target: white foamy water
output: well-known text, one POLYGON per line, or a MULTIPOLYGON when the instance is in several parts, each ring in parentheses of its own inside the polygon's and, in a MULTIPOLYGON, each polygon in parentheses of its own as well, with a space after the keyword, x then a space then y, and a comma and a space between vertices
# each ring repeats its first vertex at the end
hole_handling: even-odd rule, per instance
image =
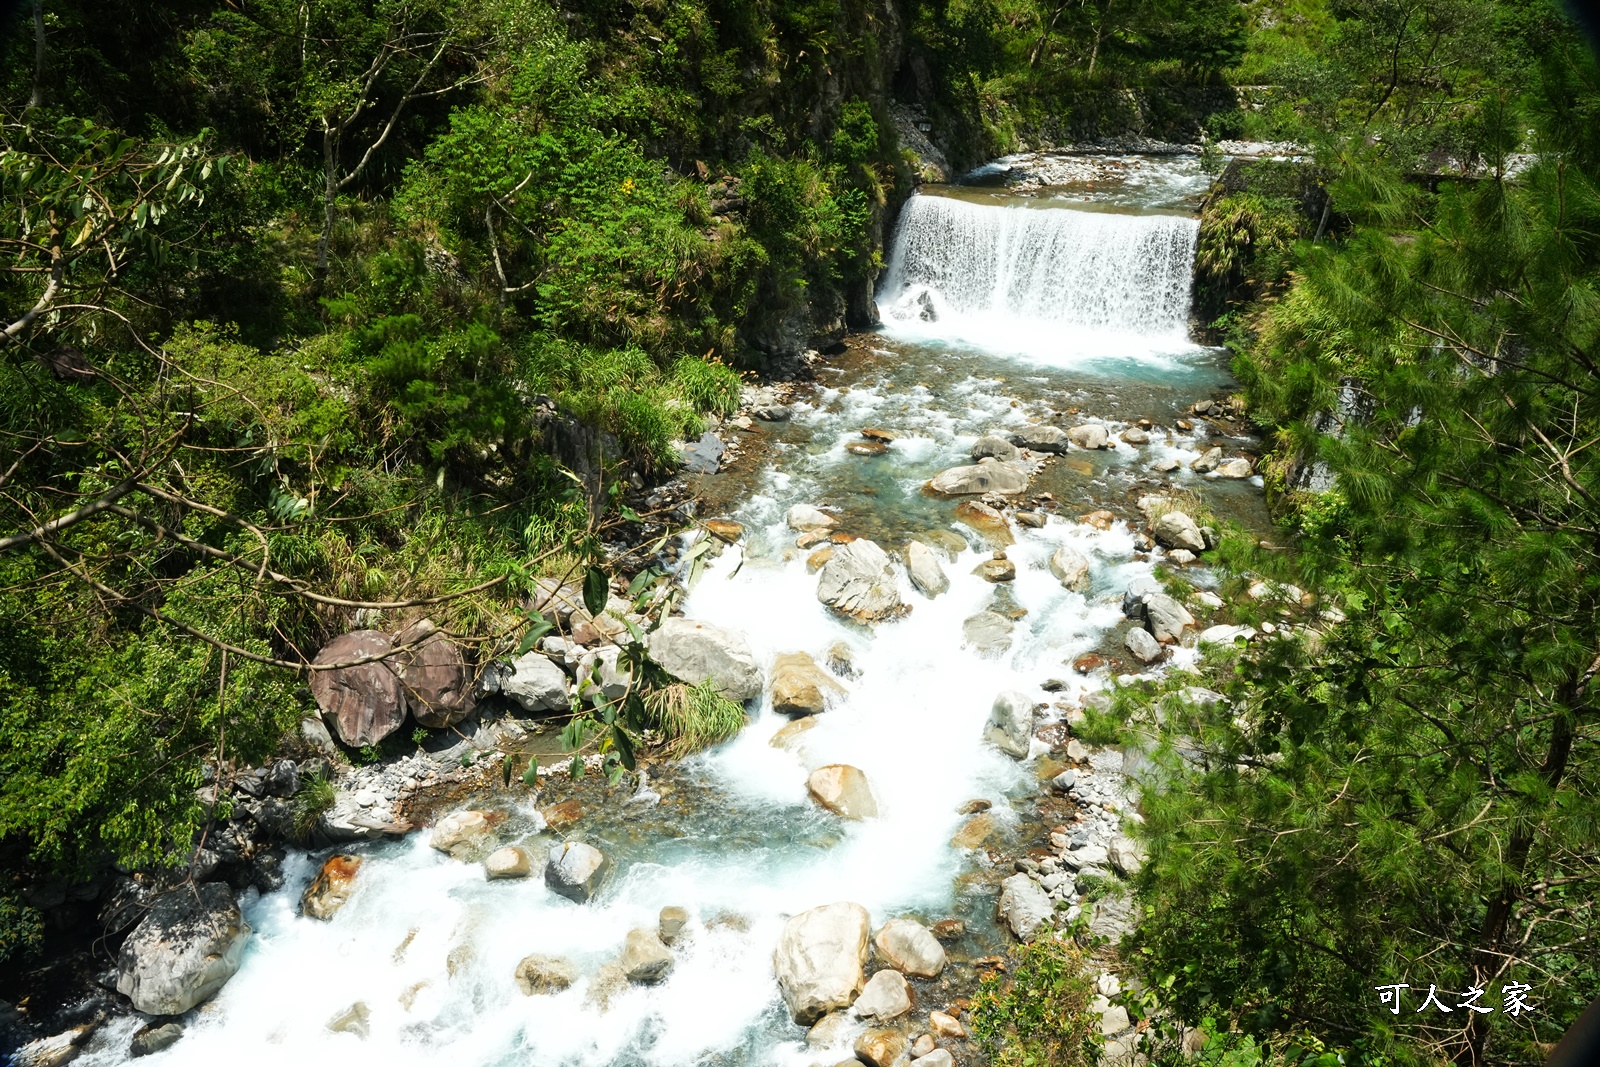
POLYGON ((880 314, 889 333, 908 339, 965 343, 1054 365, 1078 365, 1111 358, 1147 359, 1193 350, 1187 336, 1192 266, 1198 223, 1194 218, 1164 214, 1137 215, 1018 203, 1006 205, 973 202, 940 195, 917 195, 906 202, 898 222, 889 265, 877 299, 880 314))
MULTIPOLYGON (((910 614, 870 628, 844 623, 825 611, 783 515, 793 503, 823 504, 855 458, 843 446, 868 420, 902 433, 883 457, 880 507, 934 508, 918 489, 933 470, 960 462, 978 433, 1030 420, 998 377, 971 376, 939 386, 824 388, 794 408, 809 445, 782 445, 736 517, 748 535, 711 562, 685 604, 686 614, 742 633, 765 670, 779 653, 806 651, 822 663, 835 641, 851 645, 860 676, 790 751, 768 744, 786 721, 763 699, 739 738, 687 764, 715 800, 698 813, 638 808, 636 835, 614 817, 580 821, 569 833, 611 853, 618 868, 595 901, 579 906, 547 890, 542 879, 488 882, 480 865, 459 863, 430 848, 425 830, 401 842, 349 848, 367 857, 350 902, 327 924, 298 915, 298 899, 323 856, 291 855, 283 891, 244 900, 252 936, 240 971, 214 1000, 186 1016, 187 1035, 146 1062, 156 1067, 224 1062, 395 1067, 700 1067, 804 1067, 849 1058, 848 1048, 810 1051, 782 1005, 771 952, 788 915, 845 899, 867 907, 875 927, 899 915, 993 921, 993 896, 970 897, 957 878, 978 860, 948 845, 967 799, 990 799, 1001 822, 1013 818, 1007 797, 1031 791, 1035 771, 982 743, 983 726, 998 692, 1018 688, 1036 701, 1073 700, 1101 681, 1079 678, 1064 665, 1122 623, 1120 592, 1153 564, 1135 561, 1132 534, 1061 521, 1017 533, 1010 601, 1023 610, 1007 653, 986 656, 963 646, 963 620, 994 603, 996 588, 970 572, 989 553, 974 546, 945 564, 950 591, 929 601, 898 576, 910 614), (617 957, 629 929, 654 926, 665 905, 685 906, 692 918, 669 978, 656 986, 623 988, 602 1010, 590 995, 598 972, 617 957), (805 795, 808 772, 831 762, 864 770, 881 811, 876 819, 846 823, 818 811, 805 795), (570 957, 581 975, 571 990, 552 996, 524 997, 512 978, 518 960, 532 953, 570 957), (1086 594, 1064 591, 1047 569, 1051 552, 1068 542, 1091 559, 1093 588, 1086 594), (359 1002, 368 1010, 367 1035, 331 1032, 328 1023, 359 1002), (1047 695, 1039 686, 1049 678, 1066 679, 1065 691, 1047 695)), ((947 342, 992 316, 1138 339, 1153 351, 1182 331, 1193 230, 1188 220, 997 208, 917 197, 907 211, 914 225, 897 239, 892 285, 929 294, 948 314, 920 328, 947 342), (1071 291, 1066 311, 1049 294, 1071 291)), ((108 1025, 78 1062, 91 1067, 124 1062, 136 1019, 108 1025)), ((868 519, 872 501, 841 506, 845 530, 868 519)), ((530 833, 524 842, 539 863, 554 838, 530 833)))

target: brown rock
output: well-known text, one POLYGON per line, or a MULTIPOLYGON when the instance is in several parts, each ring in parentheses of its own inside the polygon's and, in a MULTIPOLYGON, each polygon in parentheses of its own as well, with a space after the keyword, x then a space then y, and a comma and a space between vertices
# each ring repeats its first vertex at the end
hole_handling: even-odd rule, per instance
POLYGON ((987 560, 979 564, 972 573, 992 583, 1002 583, 1014 581, 1016 576, 1015 564, 1004 558, 987 560))
POLYGON ((896 1067, 907 1054, 909 1042, 905 1034, 897 1030, 885 1028, 872 1028, 858 1038, 854 1046, 857 1057, 871 1067, 896 1067))
POLYGON ((823 670, 807 652, 778 654, 775 658, 771 676, 771 694, 773 710, 788 715, 811 715, 825 711, 831 701, 845 693, 844 688, 823 670))
POLYGON ((578 800, 569 800, 541 809, 540 813, 545 821, 547 829, 558 832, 577 822, 584 812, 578 800))
POLYGON ((814 552, 807 558, 806 565, 809 573, 815 573, 830 560, 835 550, 830 544, 814 552))
POLYGON ((1079 517, 1079 521, 1089 524, 1099 530, 1109 530, 1114 524, 1116 520, 1115 515, 1107 510, 1098 510, 1079 517))
POLYGON ((1072 669, 1081 674, 1088 674, 1105 665, 1107 661, 1104 657, 1096 653, 1087 653, 1076 658, 1072 663, 1072 669))
POLYGON ((942 941, 951 941, 956 940, 965 935, 965 925, 963 921, 958 919, 944 919, 932 924, 930 931, 938 939, 942 941))
POLYGON ((967 1035, 963 1025, 953 1016, 944 1012, 934 1011, 929 1014, 929 1028, 939 1038, 954 1040, 960 1040, 965 1039, 967 1035))
POLYGON ((878 428, 864 428, 859 431, 862 436, 869 439, 885 442, 891 442, 899 438, 899 434, 895 432, 878 428))
MULTIPOLYGON (((374 745, 400 727, 406 717, 406 702, 396 665, 388 660, 377 660, 357 665, 312 672, 309 686, 323 715, 344 744, 354 747, 374 745)), ((322 648, 315 658, 314 665, 347 663, 390 652, 394 646, 388 635, 372 630, 357 630, 337 637, 322 648)))
POLYGON ((856 455, 870 456, 884 454, 889 450, 887 444, 879 440, 868 439, 860 441, 852 441, 846 444, 846 451, 856 455))
POLYGON ((986 799, 973 799, 963 804, 958 810, 957 814, 969 815, 987 811, 992 807, 992 802, 986 799))
POLYGON ((998 830, 998 824, 993 815, 987 812, 981 812, 973 815, 965 821, 952 838, 950 843, 952 847, 969 849, 981 847, 993 837, 998 830))
POLYGON ((353 889, 355 877, 363 862, 361 857, 346 855, 335 855, 326 860, 319 872, 304 892, 301 899, 301 912, 310 918, 327 921, 346 904, 353 889))
POLYGON ((804 716, 794 720, 776 732, 769 742, 770 747, 785 749, 791 749, 799 743, 802 734, 816 725, 818 720, 811 716, 804 716))
POLYGON ((878 809, 866 777, 857 767, 841 764, 830 764, 813 771, 807 781, 808 792, 817 803, 827 810, 848 819, 860 819, 877 817, 878 809))
POLYGON ((394 660, 411 714, 421 726, 438 729, 451 726, 465 719, 474 708, 472 676, 467 666, 461 649, 436 629, 431 620, 423 619, 411 624, 394 637, 396 646, 419 644, 415 649, 395 655, 394 660))
POLYGON ((982 534, 990 543, 1002 546, 1014 544, 1014 536, 1004 515, 995 509, 977 501, 968 500, 958 505, 955 510, 955 518, 982 534))
POLYGON ((796 539, 796 546, 802 549, 806 549, 829 540, 829 531, 825 528, 818 528, 803 533, 796 539))
POLYGON ((540 955, 526 956, 517 966, 514 973, 515 982, 526 996, 555 994, 568 989, 577 978, 576 967, 566 958, 540 955))
POLYGON ((734 521, 725 519, 711 519, 705 521, 704 525, 708 531, 724 542, 731 543, 738 541, 744 535, 744 529, 742 525, 734 521))

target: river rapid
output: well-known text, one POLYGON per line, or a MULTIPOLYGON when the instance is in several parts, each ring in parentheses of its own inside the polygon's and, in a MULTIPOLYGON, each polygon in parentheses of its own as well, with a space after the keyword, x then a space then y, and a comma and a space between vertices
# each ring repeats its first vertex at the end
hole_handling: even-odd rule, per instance
MULTIPOLYGON (((291 855, 284 890, 244 899, 252 935, 241 969, 217 997, 188 1016, 183 1040, 145 1061, 155 1066, 229 1063, 631 1067, 836 1064, 850 1047, 810 1048, 781 1001, 771 961, 786 916, 841 900, 863 905, 876 928, 893 917, 964 920, 946 977, 917 983, 920 1016, 970 985, 973 961, 1007 946, 993 914, 1000 875, 986 850, 953 847, 967 801, 990 800, 1001 838, 1027 839, 1045 743, 1019 762, 981 740, 996 694, 1021 689, 1059 718, 1111 679, 1106 670, 1080 676, 1067 665, 1087 651, 1121 656, 1122 591, 1161 562, 1162 551, 1139 551, 1129 519, 1137 496, 1174 483, 1200 492, 1218 512, 1260 520, 1260 480, 1220 481, 1187 470, 1205 446, 1236 455, 1254 445, 1215 426, 1176 427, 1193 403, 1229 391, 1226 354, 1186 339, 1196 197, 1207 183, 1192 161, 1137 160, 1139 180, 1026 198, 988 191, 926 190, 905 207, 880 295, 883 330, 854 338, 794 395, 789 422, 758 424, 733 470, 704 478, 702 514, 737 519, 747 533, 712 560, 684 604, 685 614, 743 634, 764 668, 780 653, 806 651, 823 663, 836 643, 848 644, 856 669, 843 697, 790 749, 769 744, 786 721, 763 697, 739 738, 651 779, 660 801, 618 794, 564 833, 606 851, 617 868, 598 898, 582 906, 554 894, 540 878, 487 882, 481 865, 458 862, 429 847, 429 831, 353 849, 367 857, 351 901, 326 924, 299 915, 299 897, 325 853, 291 855), (1058 505, 1040 529, 1011 526, 1016 581, 997 586, 972 573, 994 547, 921 486, 939 470, 963 464, 979 435, 1036 423, 1104 422, 1115 435, 1142 419, 1154 424, 1149 445, 1062 454, 1040 470, 1024 500, 1047 492, 1058 505), (785 512, 800 503, 829 507, 847 532, 875 540, 893 555, 914 535, 944 541, 950 590, 930 601, 898 570, 908 615, 866 628, 828 614, 785 512), (652 927, 666 905, 687 908, 690 922, 665 981, 598 994, 595 977, 633 927, 652 927), (834 762, 861 768, 878 803, 879 817, 850 823, 821 811, 806 796, 808 771, 834 762), (518 961, 531 953, 570 957, 581 977, 557 995, 524 996, 512 978, 518 961), (988 608, 1015 619, 1008 650, 986 652, 966 645, 963 621, 988 608), (1068 592, 1048 569, 1051 552, 1069 543, 1092 562, 1089 592, 1068 592), (865 426, 895 435, 882 455, 851 452, 865 426), (365 1025, 334 1033, 329 1022, 359 1002, 365 1025), (1098 507, 1117 514, 1109 530, 1075 520, 1098 507), (1154 469, 1169 458, 1183 465, 1168 475, 1154 469)), ((554 840, 536 811, 546 798, 503 792, 500 840, 542 856, 554 840)), ((122 1063, 137 1019, 108 1025, 78 1063, 122 1063)), ((1206 586, 1203 565, 1185 576, 1206 586)))

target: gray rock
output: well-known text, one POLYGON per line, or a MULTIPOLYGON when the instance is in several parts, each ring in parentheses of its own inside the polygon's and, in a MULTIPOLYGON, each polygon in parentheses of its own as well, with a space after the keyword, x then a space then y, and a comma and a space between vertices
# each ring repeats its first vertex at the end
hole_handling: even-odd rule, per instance
POLYGON ((1206 549, 1202 533, 1193 519, 1183 512, 1174 510, 1167 512, 1153 523, 1152 532, 1157 542, 1168 548, 1181 548, 1198 553, 1206 549))
POLYGON ((936 978, 943 970, 947 961, 945 950, 929 930, 914 920, 903 918, 889 920, 875 935, 874 944, 879 956, 897 971, 917 977, 936 978))
POLYGON ((1077 784, 1077 777, 1073 771, 1068 770, 1060 773, 1051 780, 1052 786, 1057 790, 1064 793, 1072 790, 1077 784))
POLYGON ((1120 433, 1120 438, 1125 444, 1140 446, 1148 444, 1151 436, 1143 429, 1136 427, 1130 427, 1120 433))
POLYGON ((529 651, 512 662, 510 674, 502 676, 502 693, 529 711, 569 710, 568 681, 565 673, 558 665, 541 653, 529 651))
POLYGON ((877 621, 903 613, 905 609, 890 558, 876 543, 866 539, 858 539, 838 546, 820 572, 817 590, 818 599, 833 612, 861 622, 877 621))
POLYGON ((1222 462, 1216 469, 1216 473, 1220 478, 1235 479, 1243 479, 1248 478, 1254 473, 1250 460, 1243 458, 1234 458, 1222 462))
POLYGON ((1157 461, 1152 465, 1152 469, 1159 473, 1169 473, 1178 469, 1182 465, 1178 459, 1172 457, 1168 457, 1157 461))
POLYGON ((185 1029, 181 1023, 176 1021, 161 1022, 153 1021, 141 1028, 135 1033, 130 1044, 129 1052, 131 1058, 139 1058, 157 1053, 170 1047, 183 1037, 185 1029))
POLYGON ((715 473, 718 469, 726 447, 719 437, 709 431, 704 433, 696 442, 685 444, 681 447, 680 455, 687 470, 692 473, 715 473))
POLYGON ((966 645, 981 653, 1002 653, 1009 649, 1012 643, 1013 621, 995 612, 985 611, 969 617, 963 622, 963 632, 966 645))
POLYGON ((952 468, 941 472, 926 484, 929 489, 937 494, 949 496, 997 493, 1004 495, 1020 494, 1027 490, 1030 478, 1027 469, 1021 464, 996 461, 952 468))
POLYGON ((774 969, 781 991, 792 1018, 801 1025, 809 1026, 830 1012, 849 1006, 864 986, 870 924, 868 912, 858 904, 843 902, 815 908, 792 917, 786 921, 774 953, 774 969))
POLYGON ((553 578, 540 578, 535 580, 535 586, 531 607, 553 625, 567 626, 574 611, 583 609, 582 589, 575 584, 561 582, 553 578))
POLYGON ((1051 556, 1049 566, 1052 573, 1066 589, 1077 592, 1087 592, 1090 584, 1090 562, 1081 552, 1069 545, 1061 545, 1051 556))
POLYGON ((910 988, 904 976, 891 968, 876 972, 867 982, 852 1006, 855 1013, 859 1017, 886 1021, 896 1018, 910 1011, 912 1006, 910 988))
POLYGON ((611 861, 600 850, 581 842, 568 842, 551 848, 545 872, 546 885, 553 891, 580 904, 588 902, 601 890, 612 869, 611 861))
POLYGON ((1190 469, 1198 473, 1208 473, 1217 469, 1221 462, 1222 456, 1222 451, 1220 447, 1214 447, 1207 450, 1200 456, 1190 463, 1190 469))
POLYGON ((1041 925, 1045 924, 1054 910, 1054 906, 1045 891, 1026 874, 1018 873, 1007 878, 1003 883, 998 908, 999 918, 1007 924, 1018 939, 1025 942, 1031 941, 1041 925))
POLYGON ((1090 844, 1078 849, 1071 850, 1064 854, 1062 858, 1064 864, 1075 870, 1085 870, 1104 867, 1108 861, 1109 855, 1108 849, 1102 846, 1090 844))
POLYGON ((1147 596, 1144 601, 1146 619, 1149 630, 1159 643, 1177 643, 1186 627, 1194 625, 1194 618, 1181 603, 1164 593, 1147 596))
POLYGON ((1025 759, 1029 752, 1032 737, 1033 719, 1033 702, 1027 694, 1019 691, 1006 691, 998 695, 993 705, 984 733, 984 739, 1016 759, 1025 759))
POLYGON ((307 717, 301 720, 299 729, 301 738, 307 745, 329 759, 338 760, 343 758, 341 751, 335 743, 326 725, 320 717, 307 717))
POLYGON ((1070 434, 1058 427, 1041 424, 1032 424, 1011 432, 1010 437, 1012 442, 1019 446, 1036 452, 1053 453, 1063 453, 1067 451, 1070 434))
POLYGON ((755 417, 764 421, 780 422, 789 420, 792 416, 792 410, 787 406, 779 404, 771 404, 758 407, 752 410, 755 417))
POLYGON ((180 1015, 215 994, 238 969, 250 931, 228 885, 214 882, 178 888, 156 898, 150 911, 124 942, 118 955, 117 988, 139 1011, 153 1015, 180 1015))
POLYGON ((672 953, 655 932, 645 928, 635 928, 627 934, 619 964, 631 982, 651 984, 661 981, 670 971, 674 961, 672 953))
POLYGON ((607 645, 582 655, 577 668, 578 681, 577 692, 580 699, 584 699, 597 689, 605 701, 618 701, 625 696, 632 681, 631 669, 620 664, 622 650, 614 645, 607 645))
POLYGON ((1201 644, 1232 644, 1241 637, 1247 641, 1253 639, 1256 635, 1256 631, 1250 627, 1219 624, 1207 628, 1199 633, 1198 640, 1201 644))
MULTIPOLYGON (((376 660, 355 665, 311 672, 309 687, 326 721, 344 744, 354 747, 374 745, 400 727, 406 717, 406 701, 396 666, 391 660, 376 660)), ((372 630, 357 630, 337 637, 322 648, 313 661, 316 666, 349 663, 390 652, 394 646, 389 635, 372 630)))
POLYGON ((949 582, 935 552, 922 542, 913 540, 906 545, 905 552, 908 573, 913 586, 926 597, 932 599, 948 590, 949 582))
POLYGON ((740 635, 706 623, 684 618, 669 618, 647 638, 649 656, 673 677, 695 686, 708 680, 725 696, 738 703, 757 698, 763 690, 763 675, 745 639, 740 635))
POLYGON ((1130 582, 1124 594, 1122 604, 1124 615, 1129 618, 1143 620, 1145 616, 1144 603, 1147 597, 1162 594, 1164 589, 1160 582, 1153 575, 1145 574, 1137 577, 1130 582))
POLYGON ((326 1025, 327 1030, 334 1033, 349 1033, 364 1041, 370 1035, 370 1009, 366 1003, 357 1001, 330 1019, 326 1025))
POLYGON ((1142 663, 1149 664, 1161 658, 1163 651, 1161 646, 1151 634, 1141 627, 1131 627, 1125 638, 1125 648, 1142 663))
POLYGON ((435 823, 429 843, 435 849, 445 853, 456 859, 465 859, 484 850, 492 838, 492 825, 485 812, 473 810, 462 810, 449 813, 435 823))
POLYGON ((1073 444, 1083 449, 1092 450, 1106 449, 1110 444, 1110 437, 1105 426, 1097 424, 1082 424, 1067 431, 1067 435, 1073 444))
POLYGON ((531 873, 531 859, 525 850, 516 846, 509 846, 492 852, 484 861, 487 880, 494 880, 527 878, 531 873))
POLYGON ((948 1049, 936 1048, 930 1052, 918 1058, 913 1061, 914 1067, 955 1067, 955 1061, 953 1055, 948 1049))
POLYGON ((523 993, 528 996, 554 994, 568 989, 577 979, 577 968, 566 958, 534 954, 526 957, 517 964, 514 974, 515 981, 523 993))
POLYGON ((971 455, 974 460, 991 458, 1004 462, 1016 461, 1020 455, 1018 447, 1007 440, 994 436, 986 436, 978 439, 971 448, 971 455))
POLYGON ((1119 836, 1113 840, 1107 851, 1110 863, 1118 871, 1126 876, 1136 875, 1142 867, 1145 857, 1138 843, 1125 836, 1119 836))

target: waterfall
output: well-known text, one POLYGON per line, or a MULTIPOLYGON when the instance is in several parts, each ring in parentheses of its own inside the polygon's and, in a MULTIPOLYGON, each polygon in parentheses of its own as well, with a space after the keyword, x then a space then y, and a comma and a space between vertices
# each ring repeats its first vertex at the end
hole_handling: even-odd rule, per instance
POLYGON ((878 307, 887 330, 924 340, 965 341, 993 350, 1017 352, 1054 361, 1091 352, 1105 355, 1107 341, 1122 351, 1167 351, 1185 348, 1197 220, 1181 216, 983 204, 937 195, 912 197, 902 210, 878 307))

